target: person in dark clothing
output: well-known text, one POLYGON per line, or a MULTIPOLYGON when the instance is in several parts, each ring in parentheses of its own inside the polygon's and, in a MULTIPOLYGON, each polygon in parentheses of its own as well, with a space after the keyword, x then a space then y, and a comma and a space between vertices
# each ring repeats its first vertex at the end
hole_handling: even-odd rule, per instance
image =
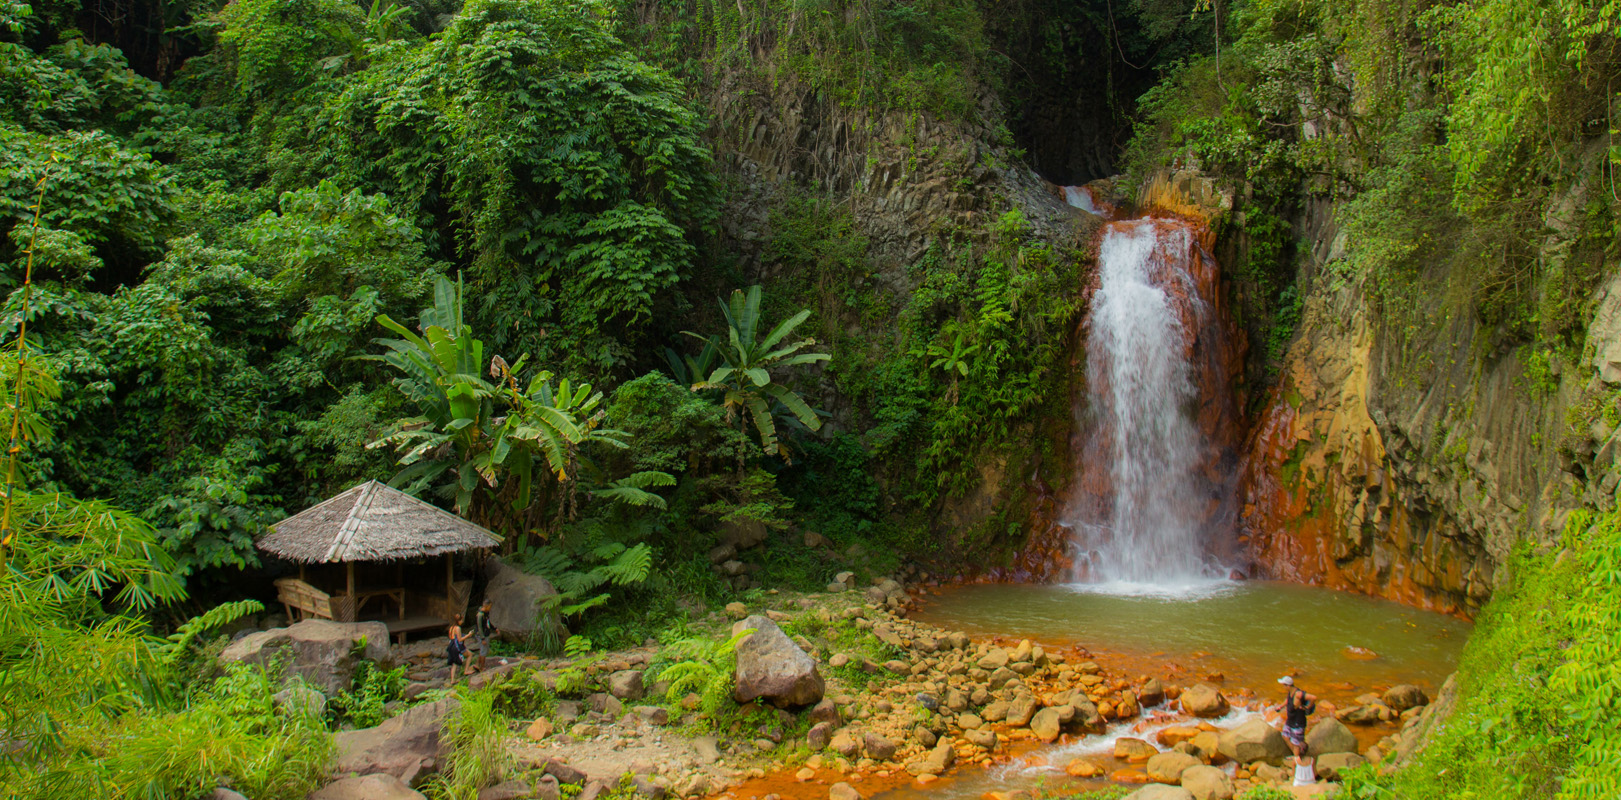
POLYGON ((497 630, 490 620, 490 613, 493 603, 487 596, 476 613, 474 630, 478 638, 477 644, 478 654, 476 669, 481 672, 485 669, 491 641, 497 630))
POLYGON ((1313 762, 1306 754, 1307 749, 1305 736, 1308 718, 1315 710, 1317 697, 1296 687, 1292 676, 1284 676, 1277 681, 1286 687, 1287 693, 1284 702, 1276 707, 1286 715, 1282 734, 1295 756, 1297 765, 1311 766, 1313 762))
POLYGON ((453 624, 448 628, 447 664, 450 668, 450 683, 454 684, 458 677, 458 669, 465 664, 464 656, 467 650, 465 640, 466 636, 462 628, 463 618, 461 614, 455 614, 453 624))

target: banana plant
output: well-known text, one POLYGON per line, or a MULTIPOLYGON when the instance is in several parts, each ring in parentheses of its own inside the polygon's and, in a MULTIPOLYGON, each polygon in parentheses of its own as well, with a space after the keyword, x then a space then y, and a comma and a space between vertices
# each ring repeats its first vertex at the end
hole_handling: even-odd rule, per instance
POLYGON ((812 431, 819 430, 821 422, 815 411, 796 393, 774 379, 771 370, 829 361, 832 357, 825 353, 800 351, 817 343, 811 337, 785 342, 810 316, 810 310, 803 310, 778 325, 763 337, 759 337, 761 290, 757 284, 746 291, 734 290, 728 303, 720 303, 728 327, 724 339, 685 332, 700 341, 720 359, 721 364, 691 386, 694 391, 718 390, 729 418, 741 420, 746 417, 752 421, 760 437, 762 451, 769 455, 786 455, 779 444, 774 409, 777 404, 812 431))
POLYGON ((931 343, 926 350, 921 353, 914 351, 915 355, 921 355, 930 360, 929 369, 943 369, 950 377, 950 384, 946 397, 948 404, 955 405, 958 398, 958 381, 960 377, 966 377, 971 369, 967 359, 979 349, 979 344, 966 344, 966 331, 958 327, 953 342, 949 348, 941 344, 931 343))

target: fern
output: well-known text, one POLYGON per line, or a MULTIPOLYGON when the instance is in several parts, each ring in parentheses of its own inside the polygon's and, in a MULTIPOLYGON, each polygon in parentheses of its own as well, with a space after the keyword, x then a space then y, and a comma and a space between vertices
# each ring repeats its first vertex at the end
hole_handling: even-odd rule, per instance
POLYGON ((172 634, 154 648, 162 664, 174 666, 197 638, 208 631, 233 622, 247 615, 260 612, 265 608, 260 601, 249 599, 224 603, 189 619, 172 634))

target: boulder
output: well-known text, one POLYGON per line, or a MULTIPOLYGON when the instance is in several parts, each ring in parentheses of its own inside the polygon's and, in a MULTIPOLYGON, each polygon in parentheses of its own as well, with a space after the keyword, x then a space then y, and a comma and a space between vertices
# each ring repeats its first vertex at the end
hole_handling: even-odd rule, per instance
POLYGON ((1102 776, 1105 772, 1103 767, 1092 761, 1082 758, 1076 758, 1069 761, 1065 768, 1065 773, 1073 777, 1090 778, 1102 776))
POLYGON ((1183 771, 1190 767, 1203 765, 1199 759, 1181 752, 1162 752, 1154 755, 1148 759, 1145 768, 1150 780, 1160 783, 1171 784, 1180 784, 1183 771))
POLYGON ((1354 752, 1338 752, 1324 755, 1316 759, 1315 766, 1317 775, 1322 779, 1333 781, 1341 780, 1345 771, 1368 762, 1364 757, 1354 752))
POLYGON ((415 791, 399 778, 391 775, 365 775, 365 776, 345 778, 326 785, 308 795, 308 800, 425 800, 423 795, 415 791))
POLYGON ((826 749, 831 743, 833 732, 833 724, 826 722, 817 722, 806 733, 806 743, 810 750, 817 751, 826 749))
POLYGON ((1235 796, 1236 788, 1231 778, 1221 768, 1199 765, 1187 768, 1181 775, 1181 786, 1196 800, 1230 800, 1235 796))
POLYGON ((311 686, 330 697, 351 688, 354 670, 362 659, 386 665, 390 662, 387 626, 381 622, 341 623, 310 618, 290 626, 250 634, 230 644, 218 657, 219 664, 242 663, 268 667, 279 658, 286 658, 287 674, 300 676, 311 686))
POLYGON ((249 800, 246 796, 225 787, 216 787, 212 793, 206 796, 203 800, 249 800))
POLYGON ((556 589, 544 577, 527 573, 506 563, 499 558, 489 558, 484 562, 487 582, 485 597, 491 601, 490 622, 498 630, 500 638, 510 641, 527 641, 544 632, 562 632, 562 626, 555 613, 545 609, 545 603, 557 594, 556 589))
POLYGON ((1355 725, 1370 725, 1379 723, 1384 719, 1387 713, 1394 714, 1393 710, 1381 703, 1372 703, 1364 705, 1356 706, 1340 711, 1337 716, 1342 721, 1355 725))
POLYGON ((1113 750, 1114 758, 1134 763, 1145 763, 1160 752, 1153 745, 1139 738, 1123 737, 1116 739, 1113 750))
POLYGON ((1039 703, 1034 697, 1027 695, 1018 696, 1008 705, 1005 720, 1010 727, 1022 727, 1027 726, 1039 707, 1039 703))
POLYGON ((1218 751, 1228 759, 1246 764, 1257 761, 1263 761, 1274 764, 1280 763, 1292 753, 1279 731, 1261 719, 1254 718, 1234 729, 1220 733, 1218 751))
POLYGON ((638 670, 620 670, 609 675, 604 683, 614 697, 623 700, 638 700, 643 697, 645 689, 643 682, 643 673, 638 670))
POLYGON ((826 723, 835 727, 842 724, 842 719, 836 703, 830 698, 825 698, 816 704, 810 713, 810 720, 813 724, 826 723))
POLYGON ((586 772, 569 764, 560 758, 551 758, 546 763, 544 767, 545 774, 549 775, 556 779, 559 784, 570 784, 583 785, 588 777, 586 772))
POLYGON ((955 760, 955 751, 949 741, 939 741, 930 751, 921 764, 919 774, 928 774, 941 775, 953 765, 955 760))
POLYGON ((545 717, 537 717, 526 729, 526 734, 531 740, 538 741, 544 740, 554 732, 555 728, 553 724, 545 717))
POLYGON ((849 731, 841 730, 833 735, 830 746, 834 751, 847 758, 853 758, 861 751, 862 745, 861 741, 855 738, 849 731))
POLYGON ((1358 748, 1358 742, 1354 734, 1340 721, 1331 717, 1319 721, 1306 732, 1307 753, 1312 757, 1332 753, 1355 753, 1358 748))
POLYGON ((452 697, 432 703, 415 706, 373 728, 337 732, 333 737, 337 752, 334 764, 334 773, 362 775, 387 774, 411 784, 436 772, 443 757, 448 754, 448 745, 440 741, 440 733, 446 718, 458 710, 459 702, 452 697))
POLYGON ((797 645, 772 621, 762 615, 753 615, 733 625, 733 635, 747 629, 755 630, 736 647, 737 664, 734 698, 740 705, 761 698, 780 708, 796 708, 815 704, 823 699, 825 684, 814 659, 797 645))
POLYGON ((847 782, 839 782, 832 785, 829 790, 829 796, 830 800, 864 800, 863 795, 847 782))
POLYGON ((1165 700, 1165 691, 1162 683, 1156 678, 1150 678, 1138 690, 1137 697, 1141 705, 1146 708, 1158 705, 1165 700))
POLYGON ((863 743, 865 751, 868 757, 878 761, 887 760, 894 756, 898 746, 887 738, 876 733, 869 732, 864 735, 863 743))
POLYGON ((327 708, 327 698, 320 691, 308 686, 294 684, 272 695, 273 702, 278 710, 290 715, 301 715, 323 717, 327 708))
POLYGON ((1040 741, 1051 743, 1057 739, 1061 731, 1061 722, 1058 708, 1048 707, 1036 712, 1030 722, 1030 729, 1040 741))
POLYGON ((1125 796, 1120 800, 1192 800, 1192 795, 1185 788, 1165 784, 1151 783, 1125 796))
POLYGON ((1429 699, 1425 692, 1416 685, 1408 684, 1400 684, 1391 687, 1383 694, 1382 699, 1384 703, 1398 713, 1414 707, 1428 705, 1429 699))
POLYGON ((477 794, 477 800, 527 800, 533 796, 533 789, 526 781, 514 779, 480 789, 477 794))
POLYGON ((633 711, 642 721, 650 725, 659 726, 667 725, 670 720, 668 709, 660 706, 644 706, 634 706, 633 711))
POLYGON ((1201 731, 1185 743, 1198 750, 1201 757, 1213 764, 1222 764, 1227 760, 1219 751, 1219 733, 1215 731, 1201 731))
POLYGON ((1185 690, 1180 697, 1180 702, 1184 712, 1196 717, 1208 718, 1219 717, 1228 713, 1230 706, 1227 700, 1216 687, 1206 683, 1201 683, 1185 690))
POLYGON ((1085 730, 1092 733, 1101 733, 1107 728, 1107 722, 1095 704, 1086 698, 1083 694, 1077 693, 1067 707, 1073 710, 1073 719, 1085 730))

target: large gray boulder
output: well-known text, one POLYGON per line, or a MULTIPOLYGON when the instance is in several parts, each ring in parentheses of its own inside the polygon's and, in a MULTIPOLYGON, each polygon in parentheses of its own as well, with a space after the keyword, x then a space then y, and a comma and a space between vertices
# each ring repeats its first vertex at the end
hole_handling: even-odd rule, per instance
POLYGON ((361 775, 384 774, 396 777, 411 786, 437 772, 443 759, 448 753, 448 744, 441 742, 440 733, 446 718, 458 710, 459 702, 452 697, 436 702, 413 707, 373 728, 339 732, 333 736, 337 751, 334 770, 338 774, 354 774, 361 775))
POLYGON ((1316 756, 1332 753, 1356 753, 1358 746, 1357 738, 1345 725, 1335 718, 1327 717, 1314 725, 1306 732, 1307 755, 1316 756))
POLYGON ((307 800, 426 800, 424 796, 412 789, 397 777, 381 774, 347 778, 331 783, 309 794, 307 800))
POLYGON ((1235 795, 1235 785, 1226 772, 1218 767, 1201 765, 1188 768, 1181 773, 1181 786, 1190 793, 1195 800, 1231 800, 1235 795))
POLYGON ((1217 688, 1209 684, 1202 683, 1184 690, 1180 697, 1180 703, 1184 712, 1196 717, 1207 718, 1219 717, 1227 714, 1230 708, 1229 702, 1217 688))
POLYGON ((487 559, 485 567, 487 582, 485 597, 491 602, 490 623, 497 628, 499 638, 510 641, 527 641, 544 631, 561 632, 562 626, 555 614, 544 607, 545 602, 559 593, 543 576, 529 574, 494 557, 487 559))
POLYGON ((1220 734, 1218 748, 1220 753, 1228 759, 1244 764, 1261 761, 1277 765, 1292 753, 1280 732, 1262 719, 1254 718, 1236 728, 1220 734))
POLYGON ((229 645, 218 657, 219 664, 242 663, 267 667, 285 654, 288 675, 299 675, 309 684, 330 697, 350 688, 355 668, 364 659, 386 665, 390 660, 387 626, 381 622, 342 623, 311 618, 286 627, 250 634, 229 645))
POLYGON ((775 623, 765 616, 753 615, 734 624, 733 636, 747 629, 755 630, 738 644, 734 699, 741 704, 761 698, 780 708, 792 708, 813 705, 824 698, 825 684, 814 659, 793 642, 775 623))

